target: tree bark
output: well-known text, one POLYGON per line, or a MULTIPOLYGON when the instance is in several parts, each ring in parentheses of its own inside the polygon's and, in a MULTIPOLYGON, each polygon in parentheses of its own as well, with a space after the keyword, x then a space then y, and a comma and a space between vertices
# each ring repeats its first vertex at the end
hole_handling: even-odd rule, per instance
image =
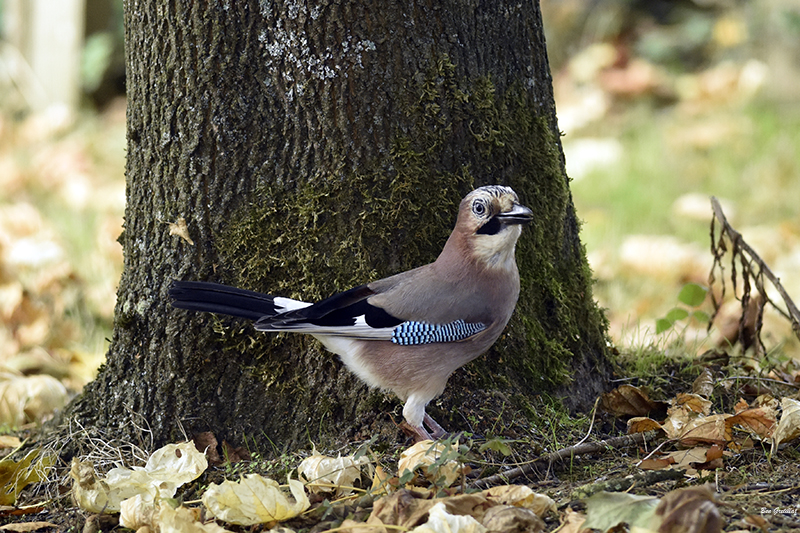
POLYGON ((247 323, 171 309, 166 290, 173 279, 210 280, 309 301, 434 260, 455 222, 458 201, 473 187, 491 183, 510 184, 537 216, 525 231, 516 251, 523 285, 515 317, 490 354, 456 373, 443 397, 430 412, 447 420, 448 429, 486 430, 477 416, 467 423, 455 406, 479 406, 500 390, 511 408, 530 416, 538 394, 561 396, 568 408, 586 408, 603 387, 607 371, 605 321, 591 297, 591 274, 584 256, 564 168, 538 2, 456 0, 384 3, 350 0, 309 4, 266 0, 190 2, 127 0, 125 4, 128 103, 127 204, 123 237, 125 268, 119 287, 113 338, 104 368, 61 418, 132 441, 146 424, 156 445, 208 430, 236 446, 247 442, 275 453, 314 442, 329 444, 379 431, 399 438, 388 411, 401 419, 399 401, 365 387, 313 339, 297 336, 256 334, 247 323), (191 242, 170 230, 184 218, 191 242))

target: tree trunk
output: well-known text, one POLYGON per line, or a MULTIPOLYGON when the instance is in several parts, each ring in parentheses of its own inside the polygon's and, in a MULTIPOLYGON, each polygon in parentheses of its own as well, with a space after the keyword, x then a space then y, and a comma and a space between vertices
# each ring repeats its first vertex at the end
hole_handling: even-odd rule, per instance
POLYGON ((589 407, 606 379, 605 320, 591 298, 591 277, 580 241, 561 150, 538 2, 468 1, 374 3, 352 0, 307 6, 297 2, 228 0, 187 3, 127 0, 125 6, 128 102, 127 206, 122 241, 126 260, 118 292, 114 333, 104 368, 65 414, 85 426, 133 441, 146 423, 156 445, 207 430, 237 446, 252 441, 263 451, 280 451, 314 442, 328 444, 382 431, 398 439, 399 401, 365 387, 314 340, 303 336, 257 334, 248 323, 171 309, 166 290, 173 279, 208 280, 310 301, 435 259, 455 221, 458 202, 473 187, 491 183, 510 184, 535 214, 535 222, 524 231, 516 252, 522 280, 520 300, 508 329, 489 354, 456 373, 442 399, 431 406, 431 413, 444 419, 449 429, 487 430, 476 416, 468 424, 455 406, 479 406, 500 391, 509 408, 527 415, 540 392, 562 397, 570 408, 589 407), (171 230, 180 218, 185 220, 190 240, 171 230))

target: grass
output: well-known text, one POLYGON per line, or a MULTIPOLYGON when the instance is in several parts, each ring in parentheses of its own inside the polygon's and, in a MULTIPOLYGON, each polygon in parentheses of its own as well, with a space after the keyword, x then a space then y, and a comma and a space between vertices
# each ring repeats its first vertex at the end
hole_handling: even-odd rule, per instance
MULTIPOLYGON (((714 109, 696 117, 687 117, 678 109, 671 112, 656 112, 639 105, 626 112, 609 130, 603 125, 605 134, 619 139, 623 147, 623 157, 615 166, 597 170, 584 178, 571 184, 578 212, 584 216, 583 238, 588 249, 617 244, 628 234, 639 233, 666 234, 703 244, 707 243, 707 226, 675 216, 671 210, 673 202, 683 194, 693 192, 727 198, 736 204, 739 220, 746 224, 776 224, 797 216, 796 198, 800 198, 800 150, 800 109, 775 103, 751 104, 741 110, 728 108, 714 109), (710 146, 702 146, 703 136, 718 136, 710 146)), ((588 134, 600 134, 599 129, 588 134)))

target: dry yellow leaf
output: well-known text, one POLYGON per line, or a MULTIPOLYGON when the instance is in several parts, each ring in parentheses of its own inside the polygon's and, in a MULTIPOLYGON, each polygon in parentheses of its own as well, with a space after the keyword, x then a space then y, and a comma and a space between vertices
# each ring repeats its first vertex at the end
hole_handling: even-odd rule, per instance
POLYGON ((441 442, 427 440, 419 442, 402 452, 398 465, 398 471, 401 477, 405 472, 419 470, 427 480, 440 486, 448 487, 457 480, 461 472, 461 465, 454 460, 443 461, 443 454, 453 452, 458 446, 457 442, 450 447, 441 442))
POLYGON ((46 455, 36 461, 40 453, 40 449, 34 449, 18 462, 6 458, 0 461, 0 505, 13 505, 20 491, 28 485, 45 480, 55 460, 54 456, 46 455))
POLYGON ((198 451, 190 440, 183 443, 166 445, 152 454, 144 467, 124 468, 115 468, 109 471, 103 479, 98 478, 91 463, 73 459, 70 475, 73 479, 73 494, 78 505, 84 509, 93 512, 119 512, 123 501, 138 495, 150 503, 158 497, 165 498, 173 497, 178 487, 200 476, 206 469, 208 465, 205 455, 198 451))
POLYGON ((22 376, 8 373, 3 373, 0 377, 0 425, 5 424, 12 426, 18 426, 28 422, 38 420, 67 404, 68 397, 67 390, 60 381, 49 375, 22 376))
POLYGON ((288 485, 292 498, 273 480, 256 474, 248 474, 238 482, 225 481, 221 484, 211 484, 202 497, 203 503, 216 518, 231 523, 245 526, 290 519, 308 509, 310 503, 305 493, 303 485, 300 481, 289 479, 288 485))
POLYGON ((298 467, 299 476, 309 490, 314 493, 324 492, 328 493, 332 492, 339 496, 352 494, 355 481, 359 479, 361 474, 361 465, 368 463, 368 458, 362 457, 356 460, 351 456, 343 457, 330 457, 319 454, 315 451, 312 455, 302 461, 298 467))
POLYGON ((511 505, 528 509, 532 511, 537 515, 541 517, 551 511, 556 512, 557 508, 554 500, 544 494, 536 493, 528 487, 523 485, 504 485, 490 488, 481 492, 488 501, 494 504, 511 505))

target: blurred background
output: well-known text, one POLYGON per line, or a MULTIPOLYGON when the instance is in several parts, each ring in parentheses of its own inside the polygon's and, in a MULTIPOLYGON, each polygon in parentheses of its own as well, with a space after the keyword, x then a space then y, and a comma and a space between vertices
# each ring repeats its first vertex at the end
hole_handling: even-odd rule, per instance
MULTIPOLYGON (((595 296, 607 312, 613 341, 623 353, 651 348, 691 357, 728 344, 739 321, 738 301, 725 303, 710 335, 702 321, 685 319, 657 335, 655 321, 682 304, 677 296, 688 282, 706 285, 712 262, 709 233, 711 195, 718 197, 731 223, 779 276, 791 296, 800 301, 800 11, 800 0, 542 0, 559 120, 573 195, 583 226, 582 237, 596 277, 595 296)), ((0 423, 0 427, 20 427, 59 406, 91 379, 103 360, 111 332, 116 285, 122 268, 120 235, 124 205, 125 114, 122 9, 120 0, 0 0, 0 423)), ((798 343, 784 317, 767 312, 763 335, 773 369, 800 358, 798 343)), ((712 312, 708 299, 696 308, 712 312)))

